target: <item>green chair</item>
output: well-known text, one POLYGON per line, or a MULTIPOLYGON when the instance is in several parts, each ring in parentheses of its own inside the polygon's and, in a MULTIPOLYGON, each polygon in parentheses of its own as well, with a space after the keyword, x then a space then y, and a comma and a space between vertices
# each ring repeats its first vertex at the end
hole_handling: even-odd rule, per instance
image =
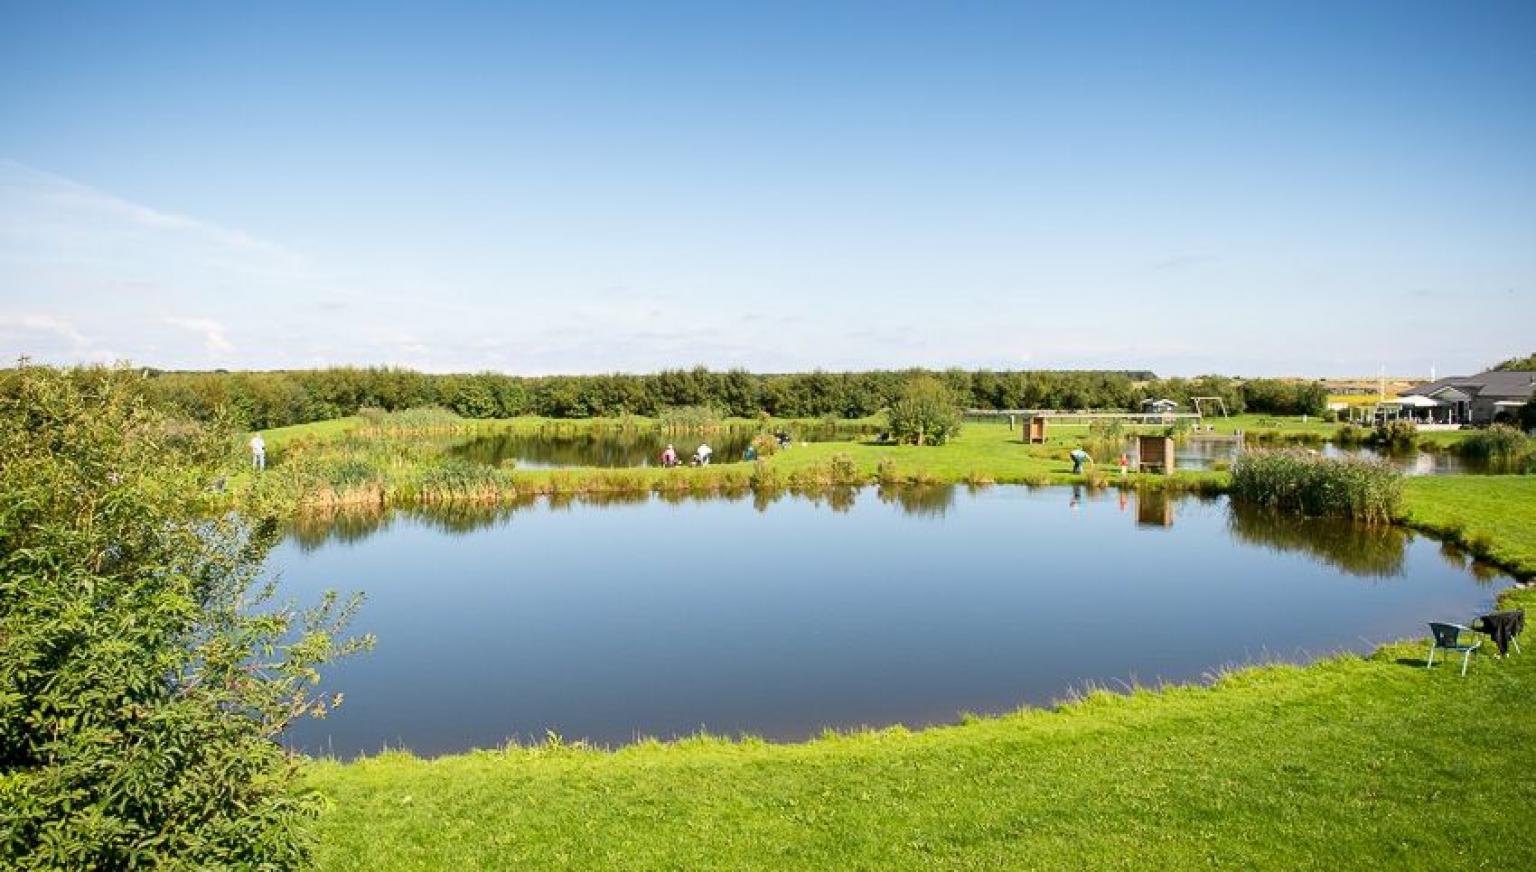
POLYGON ((1460 675, 1465 676, 1470 654, 1483 643, 1469 627, 1456 624, 1429 622, 1433 637, 1426 668, 1433 666, 1435 650, 1443 650, 1463 653, 1463 664, 1460 675), (1472 639, 1471 644, 1462 644, 1459 639, 1464 632, 1472 639))

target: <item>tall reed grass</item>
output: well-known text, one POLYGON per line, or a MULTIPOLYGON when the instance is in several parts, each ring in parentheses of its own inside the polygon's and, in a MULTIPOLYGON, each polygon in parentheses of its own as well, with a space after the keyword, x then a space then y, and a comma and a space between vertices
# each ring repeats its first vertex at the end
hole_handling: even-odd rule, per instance
POLYGON ((1344 517, 1371 523, 1388 523, 1398 513, 1402 491, 1401 474, 1386 463, 1352 458, 1334 459, 1299 450, 1281 451, 1249 451, 1233 464, 1231 490, 1234 500, 1312 516, 1344 517))
POLYGON ((1491 467, 1497 471, 1515 473, 1536 473, 1536 438, 1527 435, 1514 428, 1503 425, 1495 425, 1490 428, 1473 433, 1460 443, 1457 450, 1462 456, 1488 461, 1491 467))

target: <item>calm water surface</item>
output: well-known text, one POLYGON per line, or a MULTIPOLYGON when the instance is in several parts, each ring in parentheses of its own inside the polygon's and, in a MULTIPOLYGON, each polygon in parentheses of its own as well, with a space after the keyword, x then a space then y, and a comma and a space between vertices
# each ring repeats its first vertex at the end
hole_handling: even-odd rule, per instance
MULTIPOLYGON (((582 467, 620 468, 660 465, 660 454, 669 443, 673 445, 683 463, 687 463, 704 441, 713 449, 713 464, 739 462, 757 431, 748 429, 728 429, 705 435, 694 433, 673 434, 652 430, 582 433, 494 434, 468 440, 451 448, 453 455, 489 465, 500 465, 509 461, 523 469, 544 469, 582 467)), ((817 426, 795 428, 791 434, 795 442, 847 441, 865 434, 869 428, 817 426)))
POLYGON ((1234 512, 1224 500, 1146 498, 1055 488, 848 490, 825 497, 667 502, 654 497, 605 505, 536 503, 520 509, 354 521, 296 529, 273 556, 288 593, 311 595, 327 586, 364 590, 369 598, 355 629, 377 633, 377 650, 331 669, 328 687, 346 692, 346 704, 328 720, 301 724, 292 740, 306 750, 347 756, 401 746, 429 755, 544 737, 546 730, 608 744, 708 731, 789 740, 814 735, 824 727, 952 722, 961 711, 996 712, 1053 701, 1090 682, 1189 680, 1220 666, 1278 657, 1298 660, 1420 633, 1429 619, 1465 621, 1488 608, 1507 579, 1411 534, 1234 512))
MULTIPOLYGON (((1492 472, 1487 462, 1462 457, 1452 452, 1426 452, 1415 449, 1387 452, 1368 446, 1343 446, 1329 442, 1312 449, 1325 456, 1340 458, 1347 457, 1384 461, 1408 475, 1435 475, 1481 473, 1492 472)), ((1191 438, 1175 443, 1175 466, 1184 469, 1210 469, 1219 464, 1230 464, 1244 449, 1243 444, 1235 440, 1191 438)), ((1130 450, 1134 454, 1134 446, 1130 450)))

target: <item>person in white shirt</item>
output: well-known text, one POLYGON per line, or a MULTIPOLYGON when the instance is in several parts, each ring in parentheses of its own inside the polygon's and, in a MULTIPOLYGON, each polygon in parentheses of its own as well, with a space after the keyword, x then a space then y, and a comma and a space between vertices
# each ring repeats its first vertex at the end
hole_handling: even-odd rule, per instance
POLYGON ((252 455, 253 468, 259 470, 264 470, 265 466, 265 445, 264 440, 260 433, 256 433, 252 437, 249 444, 252 455))
POLYGON ((701 443, 696 452, 695 456, 700 466, 709 465, 712 449, 706 443, 701 443))

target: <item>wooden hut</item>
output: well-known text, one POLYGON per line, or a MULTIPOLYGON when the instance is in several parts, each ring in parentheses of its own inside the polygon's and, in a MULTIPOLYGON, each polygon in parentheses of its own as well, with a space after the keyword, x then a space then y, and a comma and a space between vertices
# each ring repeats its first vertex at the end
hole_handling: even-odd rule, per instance
POLYGON ((1174 441, 1172 437, 1157 435, 1137 435, 1138 471, 1143 472, 1155 470, 1164 474, 1171 474, 1175 468, 1174 441))

